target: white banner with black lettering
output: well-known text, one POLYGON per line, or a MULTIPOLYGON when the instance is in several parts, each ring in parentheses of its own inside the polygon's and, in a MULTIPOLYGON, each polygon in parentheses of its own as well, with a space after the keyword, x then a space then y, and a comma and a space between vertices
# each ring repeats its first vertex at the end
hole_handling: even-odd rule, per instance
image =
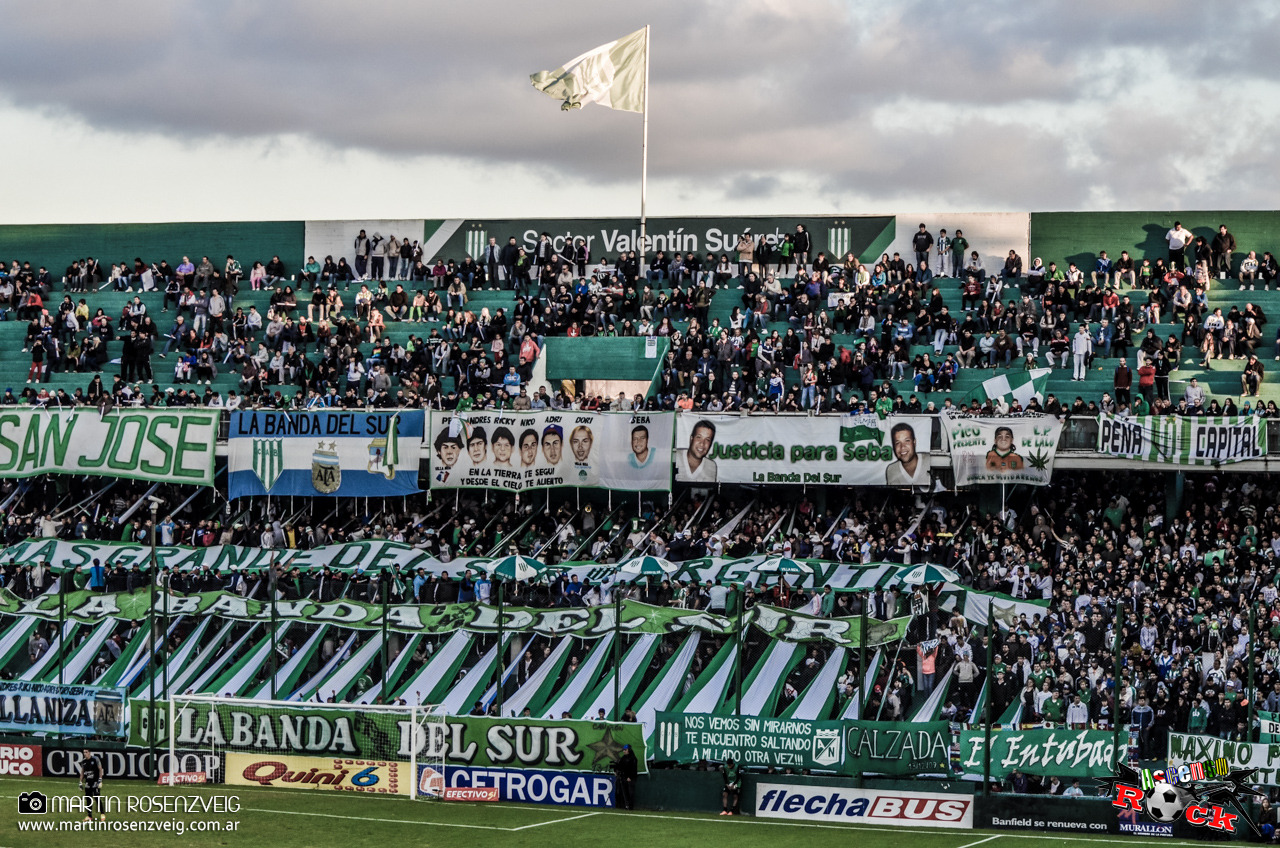
POLYGON ((1266 419, 1249 416, 1202 418, 1171 416, 1119 416, 1102 413, 1099 417, 1098 451, 1104 454, 1149 462, 1189 466, 1219 465, 1264 458, 1267 451, 1266 419))
POLYGON ((1031 415, 1020 417, 987 419, 944 415, 942 419, 957 487, 996 483, 1044 486, 1050 482, 1062 425, 1056 417, 1031 415))
POLYGON ((464 412, 432 411, 430 418, 430 488, 491 488, 517 492, 558 486, 599 487, 628 491, 670 490, 673 413, 658 412, 616 413, 568 411, 552 412, 464 412))
POLYGON ((910 486, 931 486, 929 450, 933 419, 926 416, 893 416, 882 420, 877 415, 811 416, 752 416, 681 413, 676 419, 675 480, 690 483, 795 483, 815 485, 910 486))

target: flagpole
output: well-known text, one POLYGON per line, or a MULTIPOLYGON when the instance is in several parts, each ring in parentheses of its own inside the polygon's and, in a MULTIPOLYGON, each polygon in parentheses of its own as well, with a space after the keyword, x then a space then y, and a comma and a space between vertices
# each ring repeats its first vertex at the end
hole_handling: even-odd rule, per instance
POLYGON ((642 113, 642 167, 640 201, 640 223, 639 238, 640 248, 639 259, 642 273, 647 250, 646 223, 647 163, 648 115, 650 37, 650 26, 646 24, 645 31, 644 89, 642 113))

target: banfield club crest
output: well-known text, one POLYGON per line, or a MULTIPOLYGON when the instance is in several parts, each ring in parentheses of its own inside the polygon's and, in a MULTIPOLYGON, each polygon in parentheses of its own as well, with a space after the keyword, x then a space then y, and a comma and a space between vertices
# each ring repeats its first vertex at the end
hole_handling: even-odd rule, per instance
POLYGON ((313 488, 324 494, 332 494, 340 488, 342 475, 340 461, 337 450, 336 442, 330 441, 326 450, 326 443, 321 441, 312 455, 312 463, 311 467, 313 488))

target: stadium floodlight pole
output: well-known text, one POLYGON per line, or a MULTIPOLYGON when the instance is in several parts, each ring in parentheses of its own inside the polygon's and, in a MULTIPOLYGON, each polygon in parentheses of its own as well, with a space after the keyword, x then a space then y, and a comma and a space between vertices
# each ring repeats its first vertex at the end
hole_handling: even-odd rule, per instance
POLYGON ((735 625, 735 649, 736 653, 735 662, 735 716, 741 717, 743 649, 743 623, 745 603, 745 580, 743 590, 737 594, 737 613, 735 625))
POLYGON ((277 699, 277 670, 278 657, 276 641, 278 629, 277 591, 277 574, 275 566, 275 549, 271 548, 269 559, 269 582, 271 630, 270 637, 270 666, 271 682, 270 689, 272 701, 277 699))
POLYGON ((387 569, 385 565, 380 574, 381 618, 381 654, 382 676, 380 691, 383 703, 389 703, 389 689, 390 685, 389 672, 389 638, 388 629, 390 588, 387 569))
POLYGON ((1113 647, 1114 661, 1113 714, 1113 767, 1118 766, 1121 761, 1120 736, 1121 681, 1122 675, 1121 632, 1123 621, 1123 599, 1117 594, 1116 603, 1116 615, 1114 625, 1113 647))
MULTIPOLYGON (((65 618, 66 602, 66 565, 64 561, 62 570, 58 573, 59 597, 59 613, 57 649, 59 694, 62 695, 62 688, 65 684, 64 675, 65 662, 64 655, 66 624, 65 618)), ((58 739, 62 738, 61 730, 59 730, 58 739)), ((58 723, 61 727, 61 719, 58 723)))
POLYGON ((640 250, 639 259, 642 266, 647 252, 646 223, 647 173, 648 109, 650 49, 650 25, 645 26, 644 82, 642 112, 642 165, 640 203, 640 229, 639 234, 640 250))
POLYGON ((1257 692, 1255 686, 1256 644, 1255 640, 1256 606, 1251 599, 1249 603, 1248 628, 1249 641, 1248 656, 1248 684, 1249 690, 1248 701, 1248 716, 1246 741, 1251 743, 1256 715, 1256 708, 1257 692))
POLYGON ((994 648, 993 629, 996 625, 993 607, 993 599, 989 598, 987 616, 986 651, 984 719, 983 795, 983 797, 990 797, 991 736, 992 728, 992 667, 994 659, 994 648))
MULTIPOLYGON (((859 714, 866 706, 866 684, 867 662, 866 644, 867 640, 867 605, 869 599, 864 597, 860 604, 861 610, 860 614, 858 659, 859 665, 858 683, 859 703, 859 714)), ((862 715, 857 715, 854 719, 860 719, 862 715)))
POLYGON ((156 675, 155 670, 156 656, 155 621, 157 564, 156 541, 156 526, 158 515, 159 499, 152 499, 150 503, 152 520, 150 527, 150 558, 148 622, 149 636, 149 697, 148 728, 150 780, 156 780, 158 776, 156 757, 156 694, 155 689, 156 675))
POLYGON ((496 656, 494 673, 495 677, 496 700, 498 716, 501 717, 503 706, 503 679, 504 661, 503 654, 504 630, 504 583, 500 575, 495 571, 492 578, 498 580, 498 640, 495 648, 496 656))
POLYGON ((613 680, 613 721, 621 721, 620 698, 621 652, 621 636, 620 621, 622 608, 621 595, 619 587, 619 581, 615 579, 613 589, 614 611, 614 630, 613 663, 614 667, 613 680))

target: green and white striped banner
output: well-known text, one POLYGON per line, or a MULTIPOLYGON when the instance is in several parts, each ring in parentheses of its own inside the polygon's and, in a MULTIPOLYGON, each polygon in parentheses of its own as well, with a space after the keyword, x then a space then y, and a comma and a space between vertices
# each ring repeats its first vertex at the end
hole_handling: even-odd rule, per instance
POLYGON ((1104 414, 1099 417, 1098 453, 1150 462, 1189 466, 1212 466, 1265 458, 1267 451, 1266 419, 1248 416, 1234 417, 1199 418, 1170 416, 1122 416, 1104 414))

